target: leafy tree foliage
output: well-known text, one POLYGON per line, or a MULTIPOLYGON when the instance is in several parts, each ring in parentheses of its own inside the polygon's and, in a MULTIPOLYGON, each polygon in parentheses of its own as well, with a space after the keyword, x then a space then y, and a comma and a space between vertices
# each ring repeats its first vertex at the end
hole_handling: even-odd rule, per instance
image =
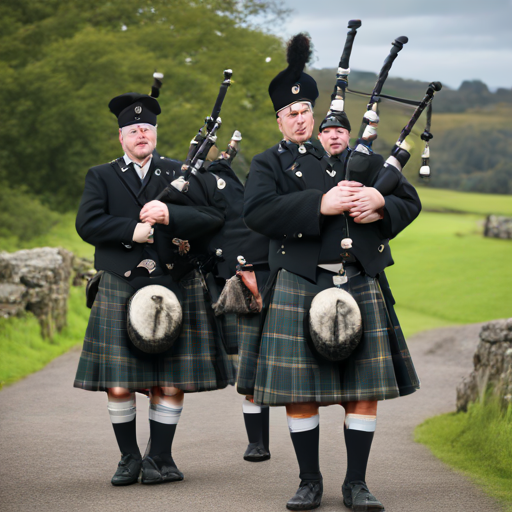
POLYGON ((1 162, 0 181, 14 188, 25 185, 47 205, 62 211, 76 208, 83 186, 84 177, 88 168, 120 156, 116 119, 107 109, 109 99, 128 91, 149 92, 155 68, 166 75, 160 99, 162 114, 159 118, 159 153, 182 160, 187 153, 189 142, 213 107, 222 78, 223 69, 232 68, 234 83, 228 92, 222 112, 223 124, 219 140, 220 148, 226 145, 234 128, 243 133, 242 151, 236 162, 241 169, 250 161, 250 156, 275 143, 279 136, 267 92, 268 83, 285 64, 282 41, 249 26, 250 14, 272 15, 275 11, 271 2, 224 0, 120 0, 79 2, 75 0, 21 0, 0 7, 0 94, 5 122, 0 127, 0 136, 4 143, 0 149, 1 162))
POLYGON ((477 131, 472 127, 461 127, 460 129, 448 131, 441 137, 432 142, 435 152, 435 159, 436 177, 431 182, 431 186, 463 191, 502 194, 512 194, 512 147, 510 143, 512 139, 512 130, 501 129, 477 131))

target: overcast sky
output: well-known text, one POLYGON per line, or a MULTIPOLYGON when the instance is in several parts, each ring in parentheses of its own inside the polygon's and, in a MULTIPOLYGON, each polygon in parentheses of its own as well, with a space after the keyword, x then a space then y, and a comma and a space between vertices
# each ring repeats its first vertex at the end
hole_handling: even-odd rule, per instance
POLYGON ((512 88, 512 0, 280 0, 293 11, 282 26, 276 28, 279 35, 288 38, 298 32, 306 31, 311 35, 315 50, 314 68, 338 67, 348 28, 347 24, 350 19, 361 19, 362 25, 357 32, 351 58, 351 69, 378 73, 391 47, 391 42, 398 36, 407 36, 409 40, 394 62, 390 76, 440 82, 453 88, 458 88, 463 80, 481 79, 493 90, 499 87, 512 88))

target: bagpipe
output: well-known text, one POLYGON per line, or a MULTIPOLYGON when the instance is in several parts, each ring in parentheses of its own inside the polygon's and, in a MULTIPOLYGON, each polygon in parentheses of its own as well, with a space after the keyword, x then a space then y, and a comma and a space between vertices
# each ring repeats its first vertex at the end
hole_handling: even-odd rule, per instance
MULTIPOLYGON (((201 181, 201 187, 195 187, 196 193, 200 193, 198 197, 192 197, 189 193, 189 180, 199 172, 205 171, 204 165, 209 153, 215 145, 217 138, 216 134, 222 123, 220 112, 227 90, 231 84, 232 70, 228 69, 223 72, 224 77, 214 106, 211 115, 206 117, 204 123, 192 140, 185 160, 181 168, 182 176, 170 183, 155 199, 164 202, 183 205, 203 205, 208 204, 208 192, 201 181)), ((237 151, 237 144, 241 137, 234 134, 225 154, 235 155, 237 151)), ((159 91, 161 85, 156 80, 151 91, 159 91)))
MULTIPOLYGON (((216 193, 224 199, 225 219, 224 227, 210 238, 207 253, 189 264, 193 264, 205 279, 207 287, 215 303, 214 310, 217 315, 228 312, 243 313, 258 312, 261 308, 261 298, 258 292, 253 265, 247 264, 240 252, 249 254, 254 261, 267 260, 267 254, 259 254, 262 243, 261 236, 248 230, 243 221, 243 202, 244 188, 242 183, 233 171, 231 165, 238 152, 242 136, 238 130, 234 131, 225 151, 219 153, 216 144, 218 131, 222 123, 220 113, 228 89, 231 84, 232 70, 226 70, 211 115, 206 117, 204 123, 191 141, 187 157, 181 167, 182 176, 170 183, 168 187, 157 196, 157 200, 174 204, 202 206, 208 205, 208 195, 200 175, 204 173, 214 176, 216 185, 216 193), (229 281, 227 295, 220 292, 225 281, 229 281), (191 180, 196 180, 200 186, 190 187, 191 180), (215 282, 214 273, 221 283, 215 282)), ((162 84, 163 75, 155 76, 151 96, 158 95, 162 84)))
MULTIPOLYGON (((373 186, 383 195, 391 193, 399 183, 400 173, 410 157, 410 148, 406 140, 422 112, 427 108, 427 125, 421 137, 426 143, 426 149, 423 154, 423 165, 419 175, 426 176, 428 167, 428 143, 433 136, 430 132, 432 101, 435 92, 441 90, 441 85, 438 81, 430 84, 424 97, 420 102, 413 101, 382 94, 383 87, 393 64, 399 53, 408 41, 408 37, 402 36, 395 39, 378 75, 372 94, 349 90, 348 77, 350 73, 349 61, 357 29, 362 25, 361 20, 350 20, 348 24, 348 32, 336 76, 336 81, 327 118, 331 115, 344 113, 346 92, 370 97, 362 121, 357 140, 347 160, 345 179, 357 181, 367 186, 373 186), (414 106, 415 110, 409 121, 403 129, 386 162, 378 155, 373 152, 372 145, 376 139, 379 120, 378 105, 383 98, 414 106)), ((342 361, 351 354, 361 339, 363 329, 361 315, 358 305, 348 291, 341 287, 349 280, 344 260, 338 274, 332 277, 334 286, 317 294, 311 304, 308 326, 314 351, 324 358, 333 361, 342 361)), ((353 242, 350 237, 348 219, 344 212, 346 235, 341 241, 341 249, 351 249, 353 242)))
POLYGON ((406 139, 423 111, 427 108, 427 123, 421 138, 426 143, 422 156, 422 166, 418 174, 423 178, 428 178, 430 174, 429 161, 430 154, 429 141, 434 137, 430 131, 432 111, 432 101, 435 92, 441 90, 442 86, 440 82, 434 82, 429 85, 424 98, 418 101, 382 94, 383 87, 393 64, 399 53, 408 41, 407 36, 402 36, 395 39, 378 75, 375 85, 371 93, 352 90, 348 87, 349 63, 353 44, 357 29, 362 25, 361 20, 350 20, 348 24, 348 31, 342 55, 339 64, 334 91, 331 97, 331 105, 328 114, 344 111, 346 93, 370 97, 360 128, 358 137, 350 155, 347 165, 346 179, 358 181, 368 186, 374 186, 384 195, 389 194, 394 188, 398 181, 398 176, 391 169, 390 165, 401 171, 409 159, 411 146, 406 139), (383 164, 380 158, 375 158, 372 146, 378 135, 377 130, 380 118, 378 107, 382 99, 389 100, 416 108, 409 121, 403 129, 386 162, 383 164))

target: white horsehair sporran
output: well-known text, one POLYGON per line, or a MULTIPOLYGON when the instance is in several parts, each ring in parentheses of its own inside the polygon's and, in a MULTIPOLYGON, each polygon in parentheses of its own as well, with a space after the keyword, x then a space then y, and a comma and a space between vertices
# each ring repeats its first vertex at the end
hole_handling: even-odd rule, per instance
POLYGON ((147 354, 160 354, 170 349, 180 333, 183 315, 181 306, 177 297, 170 289, 160 285, 149 285, 140 289, 129 299, 127 307, 127 329, 131 341, 136 348, 147 354))
POLYGON ((316 295, 312 301, 309 313, 309 331, 314 347, 319 355, 331 361, 341 361, 349 357, 361 339, 363 330, 361 313, 357 303, 350 293, 337 286, 323 290, 316 295))

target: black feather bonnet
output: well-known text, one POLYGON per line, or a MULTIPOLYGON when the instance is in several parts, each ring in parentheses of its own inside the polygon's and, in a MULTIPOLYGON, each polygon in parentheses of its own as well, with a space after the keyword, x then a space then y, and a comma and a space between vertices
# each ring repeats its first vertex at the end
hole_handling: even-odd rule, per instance
POLYGON ((303 101, 308 101, 313 105, 319 94, 316 82, 312 77, 303 71, 305 66, 310 59, 311 55, 310 39, 304 34, 295 35, 288 43, 287 50, 287 57, 288 67, 277 75, 272 81, 269 86, 269 93, 276 113, 291 104, 303 101))

